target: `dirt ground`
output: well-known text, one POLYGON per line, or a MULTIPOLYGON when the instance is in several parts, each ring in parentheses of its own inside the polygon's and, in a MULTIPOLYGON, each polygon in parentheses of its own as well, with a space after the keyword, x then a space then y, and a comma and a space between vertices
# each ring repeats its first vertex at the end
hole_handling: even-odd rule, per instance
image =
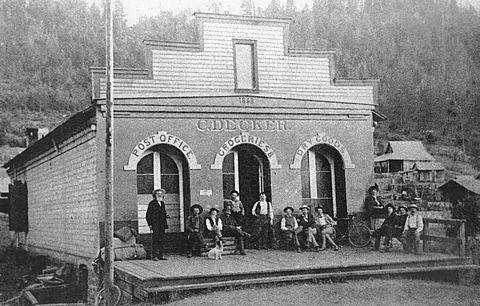
POLYGON ((0 250, 0 303, 13 297, 19 293, 20 291, 17 285, 18 279, 22 276, 28 274, 28 268, 24 266, 15 266, 13 259, 5 250, 0 250))
POLYGON ((324 284, 308 284, 281 286, 268 288, 260 288, 215 292, 204 295, 199 295, 172 302, 166 305, 256 305, 273 305, 277 306, 294 305, 349 305, 353 306, 364 305, 430 305, 434 306, 461 305, 475 306, 480 305, 480 286, 461 286, 449 283, 418 280, 395 279, 387 280, 373 280, 353 281, 344 283, 324 284))

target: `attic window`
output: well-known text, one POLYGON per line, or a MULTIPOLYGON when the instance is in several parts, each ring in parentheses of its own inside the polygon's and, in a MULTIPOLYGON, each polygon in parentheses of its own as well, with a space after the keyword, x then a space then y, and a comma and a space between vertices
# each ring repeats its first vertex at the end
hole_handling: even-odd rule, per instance
POLYGON ((234 69, 235 89, 236 92, 247 92, 258 91, 258 77, 257 64, 256 41, 250 40, 233 40, 234 69))

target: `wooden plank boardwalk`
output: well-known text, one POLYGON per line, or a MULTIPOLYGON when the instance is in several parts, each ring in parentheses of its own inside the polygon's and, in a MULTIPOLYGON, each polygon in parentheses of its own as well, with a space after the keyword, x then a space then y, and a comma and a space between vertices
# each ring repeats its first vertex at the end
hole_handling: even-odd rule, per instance
POLYGON ((139 260, 115 262, 116 283, 121 287, 127 297, 144 300, 149 299, 156 293, 164 293, 168 291, 184 291, 218 287, 239 286, 247 284, 302 280, 337 276, 346 276, 350 273, 359 275, 397 273, 408 272, 412 273, 434 271, 442 269, 457 269, 470 267, 470 259, 453 255, 433 253, 426 253, 421 255, 405 254, 399 250, 386 253, 364 249, 344 247, 339 251, 307 252, 299 253, 281 250, 247 250, 247 256, 236 255, 224 256, 222 260, 212 260, 205 257, 197 257, 189 258, 178 255, 170 255, 166 261, 139 260))

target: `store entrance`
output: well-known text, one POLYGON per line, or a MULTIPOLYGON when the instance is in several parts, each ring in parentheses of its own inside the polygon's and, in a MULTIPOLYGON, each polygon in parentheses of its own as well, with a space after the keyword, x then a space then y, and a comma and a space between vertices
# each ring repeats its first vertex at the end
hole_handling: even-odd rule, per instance
POLYGON ((225 199, 228 199, 231 191, 236 190, 240 192, 240 198, 246 211, 247 220, 251 213, 251 209, 253 205, 258 199, 259 192, 266 192, 268 201, 271 201, 270 165, 268 159, 262 151, 255 146, 247 144, 242 144, 232 149, 224 158, 222 170, 223 180, 223 194, 225 199))

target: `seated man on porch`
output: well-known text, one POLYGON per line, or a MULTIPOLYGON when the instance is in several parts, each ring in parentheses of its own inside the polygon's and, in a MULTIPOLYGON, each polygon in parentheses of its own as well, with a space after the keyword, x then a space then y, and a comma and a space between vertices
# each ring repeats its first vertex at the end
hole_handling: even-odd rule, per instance
POLYGON ((185 226, 185 230, 187 234, 187 257, 191 259, 192 254, 196 256, 200 256, 202 250, 205 246, 204 238, 202 233, 204 229, 205 224, 204 220, 201 215, 203 208, 198 204, 194 204, 191 208, 191 215, 187 219, 185 226))
POLYGON ((208 216, 205 221, 206 228, 204 232, 205 236, 206 237, 210 238, 214 238, 215 246, 220 239, 221 241, 223 226, 222 221, 218 216, 218 209, 214 208, 211 208, 208 216))
POLYGON ((252 236, 250 234, 242 230, 240 224, 239 226, 237 220, 232 213, 232 209, 231 205, 227 205, 223 210, 223 213, 220 217, 222 222, 223 230, 223 236, 228 237, 235 237, 236 249, 234 253, 236 255, 246 255, 244 248, 244 239, 252 236))
POLYGON ((315 235, 316 234, 315 221, 312 215, 309 213, 310 209, 307 205, 303 205, 300 209, 303 213, 298 217, 297 221, 302 233, 306 236, 306 247, 309 248, 313 246, 317 252, 321 250, 316 240, 315 235))
POLYGON ((298 252, 301 253, 300 245, 297 234, 302 230, 298 225, 297 221, 293 214, 294 208, 288 206, 283 210, 285 214, 281 220, 280 227, 280 238, 285 241, 292 242, 298 252))
POLYGON ((333 247, 335 251, 339 250, 338 246, 331 237, 334 232, 334 228, 335 222, 329 215, 323 212, 323 206, 319 206, 315 208, 315 213, 313 216, 317 233, 321 235, 322 241, 322 246, 320 250, 326 250, 326 241, 328 241, 333 247))
POLYGON ((393 233, 392 237, 397 239, 402 242, 402 235, 407 216, 407 207, 402 205, 397 208, 396 216, 393 233))
POLYGON ((386 207, 387 215, 381 227, 373 232, 372 236, 375 237, 374 249, 379 251, 381 237, 384 236, 384 243, 385 251, 389 251, 392 246, 391 243, 392 237, 394 233, 394 230, 396 222, 397 216, 395 213, 395 209, 393 205, 389 203, 384 207, 386 207))
POLYGON ((404 246, 404 250, 407 252, 411 252, 412 248, 411 247, 413 243, 413 250, 415 254, 420 254, 420 245, 419 247, 421 233, 423 230, 424 225, 423 222, 423 218, 418 212, 418 208, 416 204, 411 204, 407 207, 409 208, 409 212, 405 222, 404 229, 402 236, 402 242, 404 246))
POLYGON ((239 192, 236 190, 232 190, 230 193, 230 199, 228 199, 224 200, 224 208, 228 207, 227 206, 227 205, 231 205, 232 213, 233 217, 236 219, 237 223, 239 226, 243 226, 245 222, 245 212, 244 207, 240 199, 239 198, 239 192))

